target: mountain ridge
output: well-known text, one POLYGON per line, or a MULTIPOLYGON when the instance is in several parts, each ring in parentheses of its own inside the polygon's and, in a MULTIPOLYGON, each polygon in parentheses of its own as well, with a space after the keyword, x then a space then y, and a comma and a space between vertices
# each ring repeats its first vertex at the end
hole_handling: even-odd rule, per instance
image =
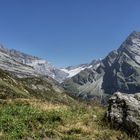
POLYGON ((107 97, 111 95, 115 92, 118 91, 126 93, 135 93, 140 91, 140 86, 139 82, 140 78, 140 32, 133 31, 121 45, 117 50, 112 51, 102 60, 101 61, 100 66, 95 69, 88 70, 86 69, 82 71, 70 79, 66 80, 65 81, 62 85, 63 86, 65 90, 71 94, 74 94, 74 96, 86 99, 94 100, 99 99, 99 100, 109 98, 107 97))
POLYGON ((5 70, 7 70, 16 74, 21 77, 35 76, 43 76, 50 77, 61 83, 61 85, 66 91, 75 96, 85 99, 97 99, 101 100, 111 95, 115 92, 118 91, 126 93, 134 93, 140 91, 140 32, 135 31, 130 34, 117 50, 111 51, 104 59, 100 60, 94 60, 90 63, 77 65, 78 66, 71 66, 61 69, 56 68, 45 60, 37 57, 25 54, 15 50, 10 50, 6 49, 2 46, 0 46, 0 67, 5 70))
POLYGON ((73 66, 69 66, 65 68, 57 68, 53 65, 44 59, 34 56, 18 51, 14 49, 8 49, 6 48, 2 45, 0 45, 0 58, 1 60, 0 65, 2 69, 10 71, 16 74, 17 76, 21 77, 32 76, 36 76, 40 75, 49 76, 61 83, 66 79, 70 78, 74 76, 80 72, 85 69, 89 69, 93 66, 98 64, 101 61, 99 60, 94 60, 90 63, 85 64, 81 64, 73 66))
POLYGON ((60 82, 62 82, 64 78, 65 78, 67 74, 54 66, 46 61, 47 60, 42 59, 38 57, 23 53, 19 51, 12 49, 11 50, 3 47, 4 46, 0 45, 0 65, 2 69, 7 70, 8 70, 15 73, 16 74, 21 77, 29 76, 33 76, 44 75, 49 76, 56 80, 60 82))
POLYGON ((100 60, 93 60, 91 63, 81 64, 74 66, 69 66, 65 68, 62 68, 61 70, 69 74, 68 75, 66 78, 67 79, 74 77, 76 75, 82 71, 86 69, 90 69, 94 67, 98 67, 100 64, 100 60))

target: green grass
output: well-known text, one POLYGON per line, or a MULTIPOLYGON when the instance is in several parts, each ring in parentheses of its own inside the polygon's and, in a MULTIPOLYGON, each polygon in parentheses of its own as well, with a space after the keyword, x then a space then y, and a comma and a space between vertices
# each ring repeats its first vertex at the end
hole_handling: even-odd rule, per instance
POLYGON ((36 105, 31 104, 31 100, 30 102, 12 101, 1 101, 0 108, 0 139, 7 140, 17 140, 31 138, 36 140, 40 140, 44 138, 50 138, 59 140, 115 140, 133 140, 127 134, 119 130, 115 130, 110 128, 103 119, 106 109, 100 106, 88 106, 80 103, 77 105, 67 107, 62 105, 58 108, 56 108, 52 105, 51 109, 44 109, 38 106, 38 102, 35 103, 36 105))
POLYGON ((7 97, 10 98, 10 97, 13 98, 21 97, 19 98, 23 97, 26 98, 24 97, 29 98, 30 96, 30 94, 26 92, 25 91, 20 89, 19 84, 17 88, 17 86, 13 86, 13 85, 6 82, 2 80, 0 80, 0 98, 2 99, 6 99, 7 97))
POLYGON ((50 81, 50 79, 46 80, 38 77, 30 78, 26 78, 20 79, 12 75, 7 72, 0 70, 0 140, 27 140, 31 139, 36 140, 48 139, 61 140, 123 140, 135 140, 135 138, 132 138, 124 132, 120 130, 116 130, 110 127, 108 123, 104 120, 104 116, 107 109, 97 104, 82 103, 74 100, 66 94, 57 92, 50 81))
POLYGON ((31 137, 34 139, 39 139, 43 137, 47 137, 45 136, 45 132, 47 132, 51 129, 55 128, 60 122, 61 121, 58 115, 58 114, 57 110, 56 112, 51 111, 49 112, 40 111, 39 109, 34 108, 29 105, 17 103, 11 103, 9 104, 4 104, 0 106, 0 126, 1 136, 6 139, 21 139, 27 137, 31 137))

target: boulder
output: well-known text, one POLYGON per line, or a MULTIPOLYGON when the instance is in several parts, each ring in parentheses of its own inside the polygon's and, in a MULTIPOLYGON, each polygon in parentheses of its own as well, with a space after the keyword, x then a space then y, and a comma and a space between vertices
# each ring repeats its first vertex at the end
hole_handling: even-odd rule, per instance
POLYGON ((116 92, 109 100, 109 104, 107 114, 107 118, 110 123, 115 127, 119 128, 123 128, 125 130, 130 133, 130 132, 136 136, 140 138, 140 93, 134 94, 126 94, 118 92, 116 92))

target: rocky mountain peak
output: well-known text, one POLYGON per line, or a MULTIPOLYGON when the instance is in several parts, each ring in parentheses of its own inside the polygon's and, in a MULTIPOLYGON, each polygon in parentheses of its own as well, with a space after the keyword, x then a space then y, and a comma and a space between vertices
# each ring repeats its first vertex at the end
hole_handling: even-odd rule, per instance
MULTIPOLYGON (((117 51, 118 54, 116 56, 113 63, 109 66, 110 65, 106 65, 105 70, 105 74, 103 78, 104 83, 103 81, 102 88, 104 89, 105 93, 109 93, 112 94, 117 91, 119 91, 127 93, 135 93, 139 91, 140 89, 139 80, 140 72, 139 74, 140 66, 140 32, 139 32, 133 31, 122 44, 118 50, 117 51), (108 83, 104 81, 113 81, 112 83, 108 83)), ((110 54, 106 57, 106 58, 110 57, 110 54)), ((106 61, 104 62, 108 62, 110 61, 106 61)))
POLYGON ((125 42, 130 43, 131 41, 132 45, 134 43, 138 43, 134 41, 136 40, 140 40, 140 32, 134 31, 127 37, 127 38, 125 42))
POLYGON ((120 51, 127 50, 133 50, 133 48, 138 47, 140 48, 140 32, 133 31, 127 38, 123 43, 118 50, 120 51))
POLYGON ((134 63, 140 64, 140 32, 133 31, 122 44, 118 50, 119 55, 121 58, 125 58, 126 60, 131 59, 134 61, 136 62, 134 63))
POLYGON ((140 40, 140 32, 136 31, 134 31, 128 36, 130 37, 139 38, 140 40))

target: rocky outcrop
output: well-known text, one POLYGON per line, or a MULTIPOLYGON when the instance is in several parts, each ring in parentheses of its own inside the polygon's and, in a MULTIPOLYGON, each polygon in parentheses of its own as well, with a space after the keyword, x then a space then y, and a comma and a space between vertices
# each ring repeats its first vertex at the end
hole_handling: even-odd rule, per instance
POLYGON ((140 137, 140 93, 134 94, 126 94, 118 92, 117 91, 109 100, 109 105, 107 113, 107 117, 109 121, 114 127, 121 128, 125 129, 127 132, 130 132, 138 137, 140 137))

